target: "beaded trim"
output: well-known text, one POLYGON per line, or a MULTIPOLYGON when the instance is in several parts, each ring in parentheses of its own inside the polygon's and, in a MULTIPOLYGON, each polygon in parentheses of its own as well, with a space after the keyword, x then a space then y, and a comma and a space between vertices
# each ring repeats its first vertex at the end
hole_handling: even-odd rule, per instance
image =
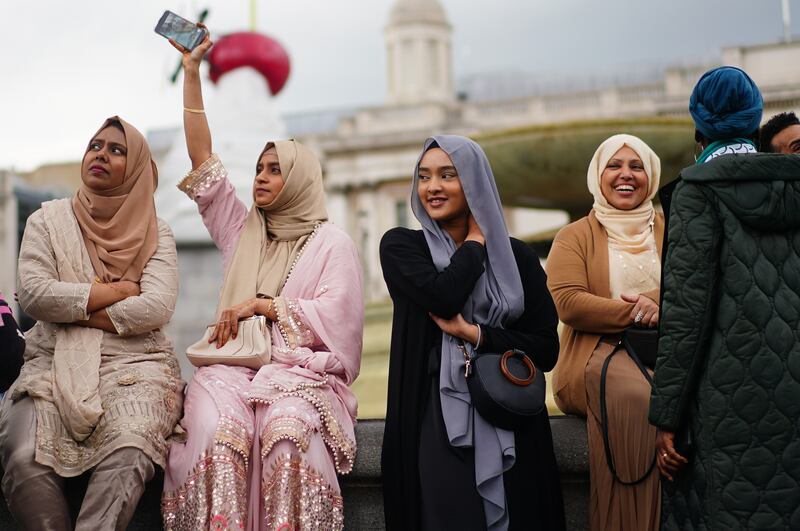
POLYGON ((300 347, 309 347, 317 343, 317 338, 312 328, 306 323, 304 314, 297 300, 280 297, 274 300, 274 306, 278 318, 277 323, 281 334, 290 349, 294 349, 300 347))
POLYGON ((187 194, 192 200, 196 200, 197 194, 203 192, 219 181, 227 177, 227 170, 226 170, 217 154, 212 154, 202 165, 188 173, 177 185, 178 189, 187 194))
MULTIPOLYGON (((286 301, 283 297, 276 297, 274 300, 275 308, 278 315, 278 319, 277 324, 282 337, 287 345, 291 344, 289 335, 285 327, 287 323, 291 326, 288 322, 285 309, 286 301)), ((316 222, 312 231, 304 243, 295 257, 291 265, 284 281, 282 287, 286 285, 293 273, 297 264, 303 255, 308 246, 318 233, 324 222, 316 222)))
POLYGON ((214 442, 219 445, 226 447, 240 455, 247 467, 249 463, 249 455, 252 444, 252 439, 248 434, 246 428, 239 423, 236 419, 227 415, 220 415, 219 422, 214 438, 214 442))
POLYGON ((355 458, 356 448, 356 443, 344 434, 336 419, 326 398, 319 388, 327 385, 327 374, 323 373, 323 380, 318 382, 301 384, 288 388, 274 381, 267 382, 265 387, 279 391, 276 395, 268 398, 256 397, 249 397, 247 401, 253 405, 260 403, 269 406, 278 401, 287 397, 295 397, 305 400, 314 406, 319 413, 322 421, 321 436, 333 454, 335 467, 338 473, 343 475, 351 472, 355 458))
POLYGON ((304 255, 305 251, 309 245, 314 239, 318 233, 320 229, 325 223, 321 221, 316 221, 313 229, 295 257, 290 267, 285 280, 284 285, 288 282, 292 275, 297 264, 302 256, 304 255))
POLYGON ((238 454, 226 447, 217 445, 202 453, 182 485, 173 491, 163 493, 161 505, 163 526, 166 531, 194 531, 200 529, 244 529, 247 519, 247 494, 249 482, 247 467, 238 454))
POLYGON ((265 459, 276 443, 283 440, 287 440, 293 442, 300 452, 306 452, 308 448, 313 427, 301 419, 296 417, 287 416, 275 418, 269 421, 263 431, 261 437, 261 458, 265 459))
POLYGON ((329 485, 320 473, 315 470, 299 456, 287 453, 278 456, 271 474, 262 476, 261 495, 263 502, 263 519, 259 527, 279 531, 301 530, 306 531, 341 531, 344 526, 343 499, 337 488, 329 485))

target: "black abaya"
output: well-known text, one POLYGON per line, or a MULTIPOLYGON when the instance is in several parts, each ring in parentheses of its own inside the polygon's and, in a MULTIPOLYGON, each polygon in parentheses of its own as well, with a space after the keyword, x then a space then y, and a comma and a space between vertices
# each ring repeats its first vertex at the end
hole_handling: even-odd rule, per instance
MULTIPOLYGON (((482 502, 476 491, 474 477, 474 456, 472 450, 452 448, 448 443, 438 395, 439 365, 441 353, 441 332, 429 316, 429 312, 444 318, 452 318, 461 311, 476 282, 484 272, 485 248, 476 242, 465 242, 453 255, 449 266, 442 273, 436 270, 422 231, 397 228, 387 232, 381 241, 380 254, 385 279, 394 304, 386 420, 382 457, 382 469, 386 523, 388 530, 443 529, 486 529, 482 502)), ((516 463, 504 476, 511 530, 564 530, 563 502, 547 412, 543 411, 526 428, 515 431, 516 463)), ((549 371, 554 367, 558 354, 557 313, 545 283, 546 278, 537 256, 529 246, 512 238, 511 243, 523 285, 525 309, 522 315, 505 329, 481 326, 483 338, 482 352, 501 352, 513 348, 526 352, 540 370, 549 371)))

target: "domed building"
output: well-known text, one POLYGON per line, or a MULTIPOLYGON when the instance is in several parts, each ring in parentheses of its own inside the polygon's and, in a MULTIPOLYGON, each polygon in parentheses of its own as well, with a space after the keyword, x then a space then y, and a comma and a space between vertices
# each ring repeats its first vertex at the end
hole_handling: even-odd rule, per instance
MULTIPOLYGON (((364 351, 364 369, 357 385, 382 396, 385 383, 385 355, 391 306, 379 303, 388 299, 377 251, 381 235, 394 226, 418 227, 409 205, 411 173, 425 137, 443 133, 479 136, 512 129, 585 120, 631 119, 654 116, 688 118, 686 104, 693 85, 709 64, 667 70, 656 78, 582 89, 580 83, 558 91, 514 92, 522 84, 519 79, 504 80, 496 76, 472 79, 457 98, 453 68, 452 27, 440 0, 395 0, 384 28, 387 87, 385 104, 343 111, 335 110, 278 117, 272 100, 288 74, 288 58, 281 45, 261 34, 233 34, 223 38, 214 46, 209 75, 217 84, 205 86, 209 121, 214 135, 214 150, 221 155, 240 196, 249 205, 255 160, 264 139, 292 137, 302 140, 315 150, 322 161, 330 218, 349 233, 359 248, 364 274, 364 293, 368 304, 364 351)), ((161 186, 157 199, 158 212, 172 225, 179 248, 181 293, 171 330, 178 352, 197 339, 201 326, 212 319, 222 276, 221 259, 209 238, 194 204, 173 186, 161 186)), ((800 42, 724 49, 721 62, 748 69, 762 89, 766 106, 765 114, 800 108, 800 75, 784 67, 800 59, 800 42)), ((151 132, 149 138, 162 175, 180 176, 190 169, 181 129, 151 132)), ((521 238, 556 229, 569 220, 563 211, 508 208, 505 213, 510 233, 521 238)), ((379 414, 380 404, 374 412, 368 405, 361 410, 369 416, 379 414)))
MULTIPOLYGON (((333 127, 304 130, 296 136, 317 147, 322 157, 331 215, 357 241, 363 262, 366 300, 377 301, 387 298, 378 256, 379 238, 394 225, 417 226, 409 207, 411 172, 424 140, 431 135, 447 133, 478 137, 503 135, 506 131, 580 121, 626 120, 659 117, 689 121, 687 102, 696 80, 715 63, 674 68, 622 84, 613 81, 595 86, 591 83, 572 82, 557 90, 524 90, 524 79, 485 75, 455 93, 452 54, 452 27, 440 0, 394 0, 384 32, 387 63, 387 92, 385 105, 360 108, 340 116, 333 127)), ((722 49, 722 63, 746 69, 760 86, 765 100, 765 117, 778 112, 800 109, 800 71, 785 66, 800 61, 800 40, 782 43, 722 49)), ((567 222, 569 217, 562 211, 520 208, 506 208, 506 220, 511 234, 526 240, 533 235, 554 230, 567 222)), ((293 134, 294 117, 287 117, 289 132, 293 134)))
MULTIPOLYGON (((364 271, 364 291, 368 304, 362 375, 356 383, 363 416, 381 415, 380 405, 363 400, 363 390, 374 396, 385 397, 386 348, 391 310, 381 272, 378 254, 379 239, 390 228, 399 225, 417 227, 409 206, 411 172, 425 138, 440 133, 501 137, 505 131, 585 120, 610 120, 661 117, 688 119, 687 100, 695 81, 715 63, 668 69, 653 77, 597 85, 571 82, 555 89, 528 90, 528 81, 517 76, 476 76, 461 80, 457 93, 453 63, 453 28, 440 0, 394 0, 384 29, 387 87, 384 105, 280 116, 273 102, 289 75, 290 63, 285 48, 266 35, 249 32, 233 33, 218 40, 210 54, 209 82, 204 85, 208 116, 214 137, 214 151, 220 154, 240 197, 249 205, 257 155, 266 139, 294 137, 313 147, 322 161, 330 218, 349 233, 358 246, 364 271)), ((151 131, 147 137, 163 178, 156 197, 159 215, 172 226, 178 246, 181 290, 170 332, 179 353, 196 340, 214 315, 222 276, 222 260, 204 228, 195 204, 173 186, 191 168, 181 128, 151 131)), ((765 118, 780 111, 800 110, 800 70, 786 66, 800 63, 800 40, 779 43, 722 49, 721 63, 744 68, 759 85, 765 99, 765 118)), ((508 208, 506 219, 512 235, 524 238, 562 226, 569 217, 562 211, 508 208)), ((73 190, 76 162, 48 164, 22 176, 29 185, 61 185, 66 190, 73 190)), ((7 293, 14 291, 14 255, 0 254, 0 287, 7 293)), ((13 190, 0 186, 0 217, 13 222, 13 190)), ((16 238, 0 238, 2 248, 11 250, 19 244, 16 238)), ((16 232, 16 224, 8 223, 5 230, 16 232)))

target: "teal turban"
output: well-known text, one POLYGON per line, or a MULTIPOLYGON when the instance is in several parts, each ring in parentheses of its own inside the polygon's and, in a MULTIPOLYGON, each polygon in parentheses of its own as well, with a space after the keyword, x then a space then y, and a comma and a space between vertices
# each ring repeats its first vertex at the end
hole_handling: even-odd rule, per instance
POLYGON ((748 136, 758 130, 762 116, 763 100, 758 87, 744 71, 734 67, 724 66, 707 71, 700 79, 694 88, 690 98, 689 111, 694 121, 697 130, 710 140, 730 139, 748 136))

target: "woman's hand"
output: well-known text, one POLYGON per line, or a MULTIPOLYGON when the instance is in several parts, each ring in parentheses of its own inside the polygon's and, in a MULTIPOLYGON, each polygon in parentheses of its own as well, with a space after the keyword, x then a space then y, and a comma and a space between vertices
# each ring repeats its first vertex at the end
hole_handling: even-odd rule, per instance
POLYGON ((105 309, 101 309, 101 310, 91 313, 88 320, 78 321, 72 324, 79 326, 98 329, 115 334, 119 333, 107 313, 105 309))
POLYGON ((673 475, 680 471, 680 469, 688 463, 688 460, 677 452, 674 447, 674 433, 660 430, 659 429, 656 441, 657 463, 660 473, 670 481, 674 480, 673 475))
POLYGON ((468 323, 460 313, 450 319, 445 319, 432 314, 429 314, 439 328, 444 332, 453 336, 469 342, 475 345, 478 340, 479 334, 479 330, 478 325, 468 323))
POLYGON ((647 297, 641 294, 637 295, 630 295, 622 294, 621 297, 624 301, 635 305, 630 315, 631 321, 635 324, 643 327, 654 328, 658 326, 659 316, 659 308, 658 303, 647 297))
POLYGON ((130 281, 118 281, 110 283, 93 283, 90 288, 90 291, 86 309, 87 313, 91 314, 121 301, 129 297, 140 295, 140 287, 138 283, 130 281))
MULTIPOLYGON (((184 69, 183 100, 184 131, 186 139, 187 150, 194 170, 200 167, 212 155, 212 142, 211 135, 204 109, 199 67, 205 54, 213 44, 207 34, 203 41, 191 52, 170 39, 170 43, 183 54, 182 63, 184 69)), ((198 26, 207 29, 203 24, 198 23, 198 26)))
POLYGON ((140 284, 136 282, 123 280, 109 284, 115 290, 124 295, 125 298, 135 296, 139 296, 141 292, 140 284))
POLYGON ((481 245, 485 245, 485 238, 479 226, 471 212, 468 217, 468 232, 465 241, 475 241, 481 244, 481 245))
POLYGON ((220 348, 226 344, 229 339, 236 339, 238 332, 238 321, 254 316, 258 300, 254 298, 222 311, 219 319, 216 324, 214 331, 208 341, 210 343, 216 342, 216 348, 220 348))
POLYGON ((182 62, 183 68, 187 71, 199 71, 199 67, 205 55, 214 43, 210 39, 207 27, 201 23, 197 23, 197 26, 206 29, 207 34, 203 41, 191 51, 188 50, 173 40, 169 39, 170 44, 178 50, 182 55, 182 62))

